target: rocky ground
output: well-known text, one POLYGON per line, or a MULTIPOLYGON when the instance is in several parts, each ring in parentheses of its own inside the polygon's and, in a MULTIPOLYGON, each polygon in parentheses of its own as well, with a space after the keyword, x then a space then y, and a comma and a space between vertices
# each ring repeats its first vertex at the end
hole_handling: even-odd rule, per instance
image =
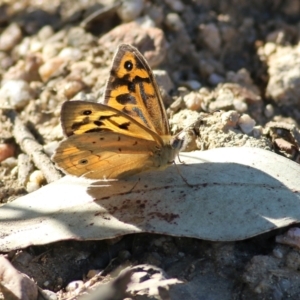
MULTIPOLYGON (((300 0, 257 1, 231 0, 226 1, 188 0, 143 1, 137 0, 119 2, 110 0, 73 1, 69 0, 37 1, 0 1, 0 175, 0 198, 2 203, 7 203, 63 176, 47 161, 63 137, 59 119, 61 103, 71 99, 97 101, 101 98, 114 51, 120 43, 132 44, 142 52, 153 69, 161 89, 173 133, 177 133, 202 115, 201 124, 194 131, 197 135, 190 138, 185 150, 205 150, 218 147, 243 146, 259 147, 273 151, 299 163, 300 131, 300 0), (33 135, 35 142, 29 146, 23 143, 24 133, 33 135), (43 153, 46 157, 34 156, 33 152, 43 153)), ((87 285, 110 282, 95 299, 184 299, 300 299, 300 253, 298 249, 275 243, 276 232, 272 232, 245 241, 221 243, 184 238, 145 234, 126 236, 120 240, 95 242, 63 242, 4 253, 16 269, 26 274, 38 284, 40 299, 75 299, 85 292, 87 285), (119 268, 140 265, 136 274, 161 282, 151 295, 150 289, 135 288, 140 293, 122 294, 130 276, 126 273, 117 281, 111 281, 119 268), (120 295, 104 296, 108 289, 120 291, 120 295)))

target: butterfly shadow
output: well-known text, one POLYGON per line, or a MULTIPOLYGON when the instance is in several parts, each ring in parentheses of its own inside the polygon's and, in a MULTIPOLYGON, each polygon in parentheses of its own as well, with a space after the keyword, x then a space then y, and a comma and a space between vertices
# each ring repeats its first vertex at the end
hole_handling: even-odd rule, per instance
POLYGON ((180 157, 186 163, 171 166, 162 172, 161 171, 145 173, 122 180, 111 182, 104 188, 103 181, 94 183, 89 186, 87 192, 99 207, 99 215, 95 214, 93 223, 97 224, 101 218, 105 217, 107 221, 106 225, 112 228, 118 228, 117 233, 123 227, 124 231, 161 233, 178 236, 185 236, 218 241, 240 240, 300 221, 300 192, 291 191, 291 187, 266 172, 244 164, 228 162, 211 162, 190 153, 187 162, 184 157, 180 157), (182 180, 181 176, 187 180, 188 185, 182 180))

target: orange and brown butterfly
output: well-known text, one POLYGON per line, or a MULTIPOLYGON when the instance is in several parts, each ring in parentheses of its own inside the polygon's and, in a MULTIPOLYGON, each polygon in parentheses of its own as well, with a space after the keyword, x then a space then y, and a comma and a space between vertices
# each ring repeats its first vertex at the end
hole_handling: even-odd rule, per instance
POLYGON ((127 44, 122 44, 118 48, 114 57, 104 96, 104 104, 82 101, 68 101, 63 104, 61 112, 61 122, 63 130, 67 138, 60 143, 53 157, 57 167, 67 174, 93 179, 114 179, 121 178, 150 170, 163 169, 172 163, 183 142, 176 137, 171 137, 165 109, 160 93, 152 72, 144 57, 136 48, 127 44))

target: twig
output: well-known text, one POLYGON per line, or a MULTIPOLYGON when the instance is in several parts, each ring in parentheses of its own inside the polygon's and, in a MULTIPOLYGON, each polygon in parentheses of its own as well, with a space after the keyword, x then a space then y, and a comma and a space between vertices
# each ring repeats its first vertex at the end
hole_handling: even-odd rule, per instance
POLYGON ((106 6, 102 8, 97 10, 84 19, 81 23, 80 26, 84 28, 88 27, 93 21, 97 19, 98 21, 103 18, 108 17, 112 14, 116 12, 117 9, 121 4, 120 0, 114 3, 114 4, 106 6))
POLYGON ((14 125, 13 128, 13 135, 16 141, 20 146, 23 151, 30 156, 37 168, 41 170, 46 179, 48 183, 58 180, 62 177, 60 173, 55 168, 52 162, 48 156, 44 152, 43 147, 39 144, 31 133, 27 128, 22 122, 14 111, 10 110, 7 115, 10 119, 14 125))

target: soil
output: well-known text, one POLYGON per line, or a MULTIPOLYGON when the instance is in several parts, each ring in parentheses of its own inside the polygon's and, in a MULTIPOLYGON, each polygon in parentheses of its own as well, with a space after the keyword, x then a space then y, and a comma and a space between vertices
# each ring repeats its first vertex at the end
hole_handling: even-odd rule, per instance
MULTIPOLYGON (((255 1, 233 0, 221 1, 193 0, 159 1, 73 1, 69 0, 43 1, 12 1, 0 1, 0 175, 0 203, 9 202, 63 176, 49 159, 63 137, 59 117, 62 102, 73 99, 100 101, 108 75, 114 52, 120 43, 132 44, 141 51, 155 72, 167 110, 172 132, 177 133, 200 116, 202 120, 185 146, 185 151, 210 149, 218 147, 247 146, 258 147, 272 151, 300 163, 300 67, 300 0, 255 1), (29 145, 24 143, 24 132, 28 132, 36 142, 29 145)), ((276 236, 286 230, 280 229, 247 240, 223 243, 154 234, 136 234, 106 241, 64 241, 42 246, 34 246, 2 254, 10 260, 16 269, 32 278, 39 288, 39 299, 78 299, 89 291, 90 286, 100 286, 99 294, 92 299, 241 299, 300 299, 300 253, 298 248, 276 243, 276 236), (151 279, 160 274, 162 282, 152 295, 149 288, 135 287, 139 292, 125 292, 123 281, 112 281, 125 266, 140 266, 138 272, 151 279), (109 297, 101 287, 103 283, 111 293, 109 297), (169 278, 179 281, 163 281, 169 278)))

